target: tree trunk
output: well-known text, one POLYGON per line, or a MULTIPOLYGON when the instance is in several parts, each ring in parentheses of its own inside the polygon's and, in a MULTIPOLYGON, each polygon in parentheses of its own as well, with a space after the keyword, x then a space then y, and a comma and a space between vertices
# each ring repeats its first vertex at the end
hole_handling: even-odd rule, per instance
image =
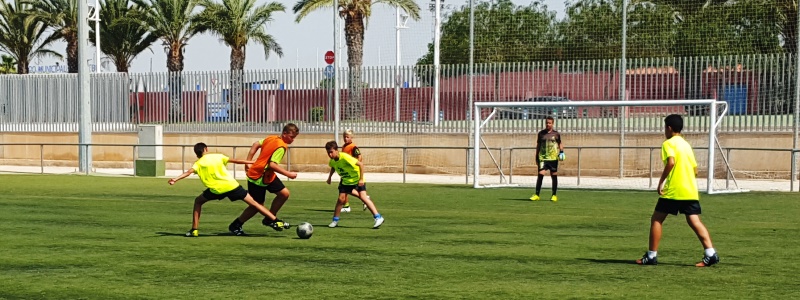
MULTIPOLYGON (((78 60, 78 44, 77 33, 69 32, 64 35, 64 38, 67 42, 67 46, 66 51, 67 55, 68 73, 78 73, 78 67, 79 69, 78 60)), ((95 61, 97 68, 100 68, 100 63, 95 61)))
POLYGON ((345 34, 348 53, 349 81, 348 86, 349 90, 348 95, 348 100, 345 107, 345 119, 364 119, 364 107, 362 90, 364 86, 362 78, 363 52, 364 29, 363 14, 356 14, 355 16, 345 16, 345 34))
POLYGON ((167 58, 167 65, 168 71, 173 72, 182 72, 184 65, 183 60, 184 60, 182 43, 179 40, 174 42, 169 42, 169 54, 167 58))
POLYGON ((245 120, 246 110, 244 104, 244 94, 243 69, 245 61, 245 46, 239 47, 231 46, 230 64, 231 82, 229 98, 230 108, 229 114, 232 122, 242 122, 245 120))
POLYGON ((28 62, 27 58, 22 58, 18 60, 17 65, 17 74, 28 74, 29 64, 29 60, 28 62))
POLYGON ((183 60, 183 44, 179 41, 169 42, 169 54, 167 58, 167 66, 169 73, 169 100, 170 104, 169 113, 169 120, 173 123, 181 122, 183 120, 182 105, 182 78, 181 73, 184 67, 183 60))
POLYGON ((113 59, 116 67, 117 72, 127 73, 128 71, 128 60, 124 57, 117 57, 113 59))

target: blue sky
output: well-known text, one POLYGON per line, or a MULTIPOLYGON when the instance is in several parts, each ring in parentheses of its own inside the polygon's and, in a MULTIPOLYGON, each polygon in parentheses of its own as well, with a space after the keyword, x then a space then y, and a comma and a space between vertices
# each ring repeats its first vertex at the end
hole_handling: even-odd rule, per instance
MULTIPOLYGON (((323 53, 328 50, 333 50, 333 23, 332 10, 314 12, 299 23, 295 23, 295 15, 290 11, 297 0, 276 0, 288 8, 285 13, 275 13, 273 22, 268 25, 268 30, 283 48, 284 55, 281 59, 273 53, 268 60, 264 58, 263 48, 254 44, 248 45, 245 69, 261 69, 324 68, 323 53)), ((368 25, 364 45, 364 66, 396 65, 395 16, 395 9, 384 5, 376 5, 368 25)), ((219 38, 203 33, 191 39, 185 53, 185 71, 225 70, 229 69, 230 48, 219 42, 219 38)), ((432 41, 433 31, 433 13, 428 10, 429 1, 416 0, 422 9, 420 21, 408 20, 408 29, 401 30, 401 64, 410 65, 426 52, 427 44, 432 41)), ((135 73, 151 71, 160 72, 166 71, 166 55, 159 41, 151 47, 151 51, 145 51, 133 61, 130 71, 135 73)), ((564 0, 543 0, 549 10, 556 11, 559 18, 564 16, 564 0)), ((464 0, 445 1, 446 10, 452 10, 469 3, 464 0)), ((34 61, 32 65, 53 65, 58 61, 54 59, 43 59, 39 61, 34 61)), ((52 49, 64 53, 65 43, 56 43, 52 49)), ((516 4, 525 5, 531 1, 514 0, 516 4)), ((346 53, 346 47, 342 39, 342 49, 336 53, 346 53)), ((266 0, 258 0, 259 4, 269 2, 266 0)), ((340 59, 347 59, 343 54, 340 59)), ((64 66, 65 61, 59 63, 64 66)))

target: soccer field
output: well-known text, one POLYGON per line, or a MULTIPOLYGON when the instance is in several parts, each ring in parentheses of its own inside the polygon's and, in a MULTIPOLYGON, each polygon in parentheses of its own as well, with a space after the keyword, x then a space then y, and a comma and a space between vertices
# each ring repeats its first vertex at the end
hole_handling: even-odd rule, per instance
MULTIPOLYGON (((312 239, 297 239, 294 230, 277 232, 261 225, 258 216, 245 225, 246 237, 229 236, 227 226, 246 205, 226 200, 205 204, 198 238, 182 237, 191 226, 192 199, 203 190, 200 180, 186 180, 170 187, 165 179, 52 175, 0 175, 0 299, 495 299, 635 298, 800 299, 798 244, 800 201, 796 193, 754 193, 721 195, 702 195, 703 217, 721 257, 720 265, 699 269, 693 265, 702 258, 702 247, 681 216, 666 219, 658 266, 639 266, 631 263, 647 250, 649 219, 657 197, 656 192, 576 190, 559 191, 559 202, 529 201, 531 189, 473 189, 467 186, 370 183, 369 193, 387 222, 378 230, 371 229, 372 219, 356 199, 352 213, 343 213, 339 228, 328 229, 337 189, 322 182, 286 182, 293 195, 278 216, 293 224, 308 221, 316 227, 312 239)), ((549 187, 544 187, 542 197, 549 200, 549 187)))

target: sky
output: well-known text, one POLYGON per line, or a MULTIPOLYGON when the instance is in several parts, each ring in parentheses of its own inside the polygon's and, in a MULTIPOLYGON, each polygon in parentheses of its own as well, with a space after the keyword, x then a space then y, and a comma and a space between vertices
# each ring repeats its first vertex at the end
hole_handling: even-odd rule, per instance
MULTIPOLYGON (((249 44, 246 50, 245 70, 309 68, 324 68, 326 64, 323 59, 324 53, 329 50, 334 50, 332 9, 314 12, 305 17, 300 23, 295 23, 295 15, 291 10, 297 0, 272 0, 281 3, 287 8, 286 12, 278 12, 273 15, 273 21, 267 25, 267 30, 282 47, 284 55, 280 57, 271 52, 269 59, 265 59, 263 49, 260 45, 249 44)), ((364 44, 364 66, 385 66, 396 65, 396 22, 395 9, 385 5, 375 5, 367 27, 364 44)), ((216 71, 229 69, 230 49, 217 38, 207 33, 193 37, 188 43, 185 54, 184 71, 216 71)), ((409 20, 406 29, 400 30, 401 44, 401 65, 413 65, 427 50, 427 44, 432 42, 434 18, 429 8, 430 1, 416 0, 421 9, 419 21, 409 20)), ((153 44, 150 49, 143 52, 131 63, 130 73, 161 72, 166 71, 166 54, 160 41, 153 44)), ((565 15, 565 0, 542 0, 549 10, 556 12, 559 19, 565 15)), ((442 1, 445 6, 443 12, 453 10, 469 3, 465 0, 442 1)), ((62 66, 66 65, 66 60, 50 59, 42 59, 31 64, 35 66, 51 66, 57 63, 62 66)), ((341 51, 333 51, 340 55, 340 62, 346 65, 346 46, 342 35, 341 51)), ((65 53, 65 43, 56 43, 50 48, 61 53, 65 53)), ((528 5, 532 0, 512 0, 519 5, 528 5)), ((110 63, 108 71, 115 71, 115 67, 110 63)), ((258 4, 268 3, 268 0, 257 0, 258 4)), ((94 58, 94 46, 90 49, 94 58)))

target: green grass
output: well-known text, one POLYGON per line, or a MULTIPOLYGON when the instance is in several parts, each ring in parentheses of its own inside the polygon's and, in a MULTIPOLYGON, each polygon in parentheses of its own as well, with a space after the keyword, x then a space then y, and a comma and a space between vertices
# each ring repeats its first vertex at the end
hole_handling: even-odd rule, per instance
POLYGON ((721 257, 721 264, 707 269, 692 266, 703 256, 701 246, 681 216, 666 219, 658 266, 638 266, 630 263, 646 250, 650 215, 656 200, 655 192, 563 190, 558 203, 528 201, 530 189, 474 189, 464 186, 371 183, 369 192, 387 221, 380 230, 371 230, 372 216, 359 210, 343 215, 342 228, 327 229, 336 195, 335 186, 309 182, 287 182, 293 196, 279 215, 291 223, 307 221, 315 225, 315 236, 308 240, 297 239, 294 232, 273 232, 255 219, 244 226, 250 237, 228 236, 227 225, 244 207, 243 202, 216 201, 206 204, 198 239, 181 236, 190 228, 192 200, 203 188, 198 180, 186 180, 171 188, 164 179, 35 175, 0 175, 0 299, 398 299, 465 299, 667 298, 788 299, 800 297, 797 231, 800 202, 797 194, 767 193, 703 196, 704 219, 721 257))

